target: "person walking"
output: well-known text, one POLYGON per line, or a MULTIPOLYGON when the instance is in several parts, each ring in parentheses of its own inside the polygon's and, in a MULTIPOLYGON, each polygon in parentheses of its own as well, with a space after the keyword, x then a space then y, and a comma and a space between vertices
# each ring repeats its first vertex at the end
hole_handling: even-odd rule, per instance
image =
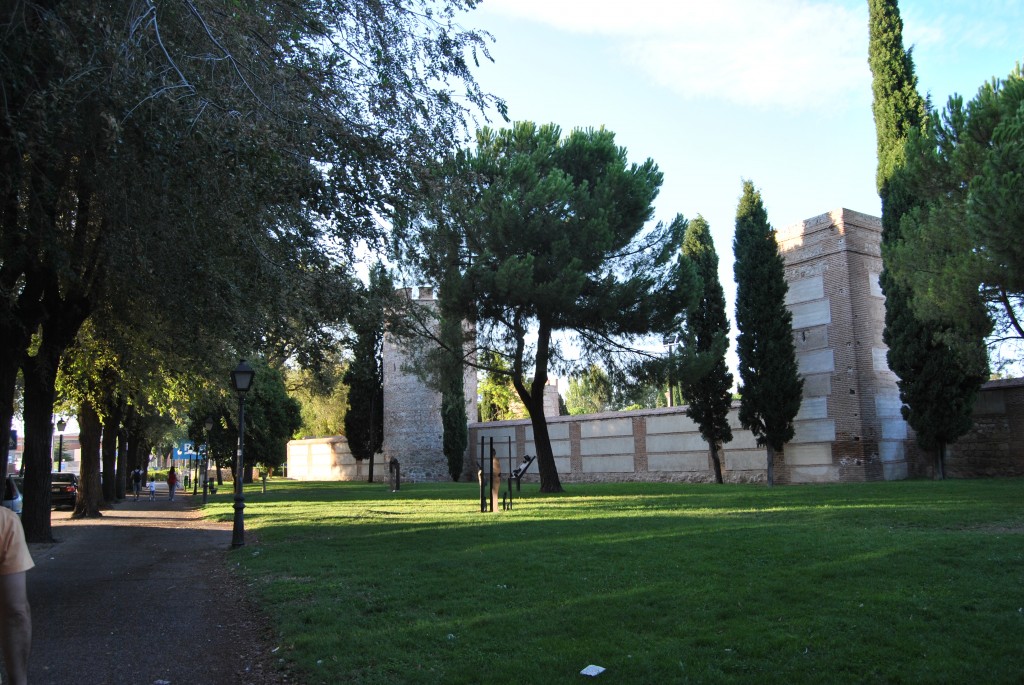
POLYGON ((155 477, 151 477, 148 484, 149 498, 150 501, 155 501, 156 487, 155 477))
POLYGON ((132 485, 135 498, 135 501, 138 501, 140 495, 142 478, 143 474, 140 468, 137 468, 132 471, 132 485))
POLYGON ((175 467, 172 466, 169 471, 167 478, 167 483, 169 491, 169 500, 174 502, 175 490, 177 483, 177 477, 175 467))
POLYGON ((32 631, 31 612, 27 594, 26 573, 34 564, 25 540, 24 533, 20 519, 9 509, 0 507, 0 641, 7 672, 7 682, 16 685, 27 684, 28 662, 31 646, 32 631))

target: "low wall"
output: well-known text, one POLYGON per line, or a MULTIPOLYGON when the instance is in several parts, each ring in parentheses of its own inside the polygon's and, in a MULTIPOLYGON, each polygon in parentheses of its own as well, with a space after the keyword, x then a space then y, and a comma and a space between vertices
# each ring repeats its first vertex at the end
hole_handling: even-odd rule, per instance
MULTIPOLYGON (((713 481, 714 475, 707 446, 693 421, 686 416, 684 407, 667 408, 571 416, 548 417, 548 427, 556 467, 563 482, 610 482, 633 481, 697 482, 713 481)), ((532 426, 528 420, 470 424, 470 456, 464 478, 474 481, 481 448, 481 438, 488 447, 492 438, 503 469, 507 470, 509 450, 516 465, 524 455, 536 455, 532 426)), ((734 436, 721 452, 724 479, 731 482, 759 481, 765 478, 766 449, 757 446, 753 435, 739 426, 737 405, 729 414, 734 436)), ((536 465, 531 467, 524 481, 537 481, 536 465)))
MULTIPOLYGON (((684 407, 547 418, 555 464, 562 482, 664 481, 669 482, 711 482, 714 477, 706 444, 693 421, 686 416, 684 407)), ((1024 379, 991 381, 983 386, 976 401, 974 429, 948 448, 946 477, 960 478, 1024 476, 1024 379)), ((837 438, 833 419, 825 414, 825 403, 807 397, 795 422, 795 437, 775 459, 775 479, 778 484, 868 480, 860 474, 850 477, 846 441, 837 438)), ((470 448, 463 479, 475 481, 481 450, 481 438, 488 446, 492 437, 504 472, 508 469, 509 451, 516 466, 524 455, 536 455, 532 425, 526 420, 470 424, 470 448)), ((739 423, 737 402, 728 414, 734 437, 721 451, 723 478, 726 482, 758 482, 766 479, 766 452, 739 423)), ((907 475, 911 477, 934 477, 934 455, 922 454, 911 436, 902 444, 915 466, 907 475)), ((536 483, 538 477, 535 464, 523 480, 536 483)))
MULTIPOLYGON (((324 438, 297 440, 289 441, 287 448, 288 461, 287 472, 289 478, 304 481, 335 481, 367 480, 369 476, 369 460, 356 460, 352 455, 345 436, 332 436, 324 438)), ((378 469, 382 460, 379 454, 376 461, 378 469)))
POLYGON ((974 425, 971 431, 948 448, 945 474, 952 478, 971 478, 1001 476, 1024 476, 1024 379, 1005 379, 987 382, 982 388, 974 406, 974 425))

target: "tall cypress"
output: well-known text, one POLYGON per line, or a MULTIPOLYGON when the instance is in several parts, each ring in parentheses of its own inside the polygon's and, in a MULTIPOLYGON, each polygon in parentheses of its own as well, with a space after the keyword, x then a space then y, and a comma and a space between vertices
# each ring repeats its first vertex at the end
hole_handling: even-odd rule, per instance
POLYGON ((942 323, 921 321, 912 311, 910 287, 889 266, 889 256, 902 239, 900 224, 902 219, 920 200, 913 191, 914 183, 907 171, 906 154, 908 137, 927 130, 928 104, 919 96, 911 52, 903 48, 901 18, 896 0, 869 0, 869 62, 873 76, 873 110, 876 126, 878 161, 876 180, 882 204, 882 247, 883 267, 880 284, 886 299, 884 340, 888 347, 888 366, 898 377, 903 416, 914 429, 922 449, 937 450, 937 476, 944 477, 945 447, 970 429, 974 397, 987 372, 987 361, 982 340, 959 329, 956 322, 942 323))
POLYGON ((727 419, 732 400, 731 390, 733 379, 725 360, 728 343, 729 324, 726 312, 726 300, 718 274, 719 260, 707 222, 699 215, 687 225, 683 239, 682 252, 694 265, 703 283, 703 294, 697 305, 688 311, 686 319, 687 348, 701 354, 710 354, 716 357, 710 371, 696 381, 683 384, 682 395, 687 407, 687 415, 697 423, 702 436, 708 445, 717 484, 723 482, 719 450, 723 444, 732 440, 732 432, 727 419))
POLYGON ((750 181, 745 181, 737 212, 733 247, 735 256, 734 273, 737 286, 736 317, 738 330, 737 351, 739 361, 741 404, 739 417, 742 425, 753 433, 759 446, 766 446, 768 486, 774 483, 774 455, 794 436, 794 420, 801 404, 803 381, 799 378, 795 347, 792 332, 792 315, 783 302, 789 287, 785 280, 784 263, 759 192, 750 181))

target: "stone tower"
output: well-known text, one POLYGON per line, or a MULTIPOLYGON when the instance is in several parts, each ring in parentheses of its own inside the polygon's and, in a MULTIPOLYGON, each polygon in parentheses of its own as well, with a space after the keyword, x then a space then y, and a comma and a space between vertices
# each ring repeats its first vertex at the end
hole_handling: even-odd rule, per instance
POLYGON ((901 414, 896 375, 888 368, 883 338, 885 303, 878 280, 881 269, 881 223, 878 218, 840 208, 778 231, 777 238, 784 259, 788 286, 787 305, 793 313, 793 328, 800 372, 804 380, 804 396, 795 437, 785 448, 780 474, 785 482, 889 480, 907 478, 915 463, 910 431, 901 414))
MULTIPOLYGON (((384 425, 383 452, 385 460, 397 459, 401 466, 401 479, 412 481, 451 481, 447 461, 443 451, 443 429, 441 419, 441 393, 427 386, 409 367, 412 361, 410 347, 385 334, 383 348, 383 390, 384 398, 383 417, 384 425)), ((472 422, 477 418, 477 386, 476 369, 467 365, 463 367, 467 418, 472 422)), ((420 305, 436 309, 437 303, 431 288, 420 287, 414 299, 412 287, 404 289, 405 295, 420 305)))

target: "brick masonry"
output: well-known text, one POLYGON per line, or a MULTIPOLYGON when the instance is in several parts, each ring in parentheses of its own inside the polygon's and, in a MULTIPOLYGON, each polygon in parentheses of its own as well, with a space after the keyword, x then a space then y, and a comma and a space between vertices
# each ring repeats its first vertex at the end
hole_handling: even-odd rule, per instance
MULTIPOLYGON (((777 483, 852 482, 933 476, 935 457, 918 449, 912 431, 901 416, 896 376, 888 369, 883 334, 885 300, 877 281, 881 268, 881 226, 879 218, 840 208, 780 230, 776 235, 784 258, 789 289, 787 305, 793 313, 793 334, 805 391, 794 438, 776 458, 775 473, 777 483)), ((549 416, 549 430, 557 469, 563 481, 712 481, 713 475, 706 443, 681 407, 569 417, 549 416)), ((440 396, 406 370, 406 351, 385 339, 385 457, 401 460, 403 477, 412 480, 449 480, 441 445, 440 396)), ((975 409, 975 430, 950 447, 946 470, 950 477, 1024 475, 1024 379, 991 382, 983 388, 975 409)), ((478 452, 493 438, 499 457, 518 459, 535 453, 531 423, 527 420, 470 424, 470 443, 463 478, 474 479, 478 452)), ((766 451, 740 426, 735 406, 730 416, 735 438, 723 447, 723 477, 736 483, 764 480, 766 451)), ((466 368, 467 415, 476 417, 475 369, 466 368)), ((419 289, 418 302, 432 304, 430 289, 419 289)))

